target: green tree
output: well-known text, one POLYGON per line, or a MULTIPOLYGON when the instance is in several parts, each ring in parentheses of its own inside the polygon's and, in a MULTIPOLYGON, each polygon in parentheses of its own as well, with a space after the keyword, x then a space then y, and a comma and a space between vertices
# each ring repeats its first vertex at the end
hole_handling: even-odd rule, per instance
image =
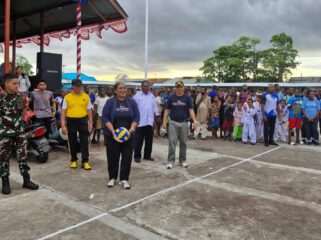
POLYGON ((292 74, 291 69, 295 69, 300 63, 295 60, 298 56, 298 52, 293 46, 293 41, 292 37, 285 34, 286 33, 282 33, 277 35, 272 36, 270 42, 272 46, 270 49, 265 50, 263 59, 262 63, 265 69, 268 71, 272 78, 277 79, 277 81, 282 82, 291 74, 292 74))
POLYGON ((293 41, 291 37, 283 33, 278 35, 273 36, 270 42, 272 44, 272 48, 263 50, 258 49, 258 45, 260 44, 260 39, 243 36, 231 45, 222 46, 214 50, 212 56, 204 61, 203 66, 199 69, 202 71, 206 81, 233 82, 245 82, 251 80, 256 82, 257 81, 273 82, 282 81, 287 75, 291 74, 291 69, 296 68, 299 63, 295 61, 299 51, 293 48, 293 41))
POLYGON ((213 56, 208 59, 204 61, 203 67, 200 69, 203 73, 206 79, 211 79, 215 81, 225 82, 246 81, 252 77, 256 79, 261 53, 257 50, 257 46, 260 42, 260 39, 242 36, 235 42, 232 45, 222 46, 217 49, 213 51, 213 56))
POLYGON ((24 69, 24 73, 29 76, 34 74, 32 70, 33 66, 32 65, 28 60, 27 58, 21 55, 18 55, 16 61, 16 66, 20 66, 24 69))
POLYGON ((237 52, 237 56, 239 59, 241 63, 242 81, 244 81, 250 78, 251 78, 255 81, 256 81, 258 73, 258 69, 261 58, 261 53, 262 52, 257 49, 257 45, 260 43, 260 39, 256 38, 252 38, 244 36, 242 36, 233 44, 236 48, 237 52))

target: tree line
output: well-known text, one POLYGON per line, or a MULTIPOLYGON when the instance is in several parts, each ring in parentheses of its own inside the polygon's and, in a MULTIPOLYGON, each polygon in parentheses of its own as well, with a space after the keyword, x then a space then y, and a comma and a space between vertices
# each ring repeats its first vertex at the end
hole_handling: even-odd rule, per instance
POLYGON ((206 82, 246 82, 250 81, 257 82, 282 82, 292 74, 291 70, 295 69, 300 64, 296 59, 298 56, 298 50, 294 49, 292 37, 284 33, 273 35, 269 42, 271 47, 267 49, 259 49, 259 45, 262 41, 258 38, 253 38, 245 36, 241 37, 231 45, 222 46, 214 50, 212 56, 204 61, 203 65, 200 69, 202 72, 206 82))

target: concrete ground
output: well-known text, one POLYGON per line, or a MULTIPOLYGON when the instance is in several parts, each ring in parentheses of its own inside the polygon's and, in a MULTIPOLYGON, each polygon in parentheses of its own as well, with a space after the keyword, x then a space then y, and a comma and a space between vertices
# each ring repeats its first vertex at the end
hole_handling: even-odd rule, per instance
POLYGON ((31 239, 91 239, 95 240, 104 239, 170 239, 267 240, 298 240, 321 239, 321 148, 316 147, 290 146, 283 145, 275 148, 267 148, 261 145, 254 146, 228 142, 208 140, 189 141, 188 155, 189 169, 183 169, 178 166, 171 170, 166 170, 167 146, 166 139, 155 140, 153 152, 156 162, 133 163, 130 181, 133 187, 130 191, 123 190, 118 186, 112 189, 106 188, 107 166, 104 147, 90 147, 92 171, 88 172, 81 169, 74 170, 69 169, 69 158, 65 149, 54 148, 46 165, 30 161, 32 178, 41 185, 40 191, 32 192, 21 189, 21 181, 16 162, 12 161, 11 183, 13 192, 8 196, 0 196, 0 240, 31 239))

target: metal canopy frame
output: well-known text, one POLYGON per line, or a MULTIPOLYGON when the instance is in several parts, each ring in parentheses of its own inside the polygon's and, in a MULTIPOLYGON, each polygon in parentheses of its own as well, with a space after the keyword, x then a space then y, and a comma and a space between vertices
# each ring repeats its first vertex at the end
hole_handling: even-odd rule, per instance
MULTIPOLYGON (((0 43, 4 42, 4 72, 9 72, 9 53, 10 41, 12 41, 12 64, 15 65, 16 51, 16 40, 34 36, 40 36, 40 51, 44 52, 44 35, 48 33, 70 29, 76 27, 76 16, 75 11, 77 2, 70 0, 48 0, 44 1, 26 0, 0 0, 0 28, 4 28, 4 32, 0 31, 0 43)), ((83 26, 95 24, 102 24, 109 21, 127 20, 128 16, 127 14, 116 0, 88 0, 88 4, 83 5, 83 15, 82 20, 83 26)))

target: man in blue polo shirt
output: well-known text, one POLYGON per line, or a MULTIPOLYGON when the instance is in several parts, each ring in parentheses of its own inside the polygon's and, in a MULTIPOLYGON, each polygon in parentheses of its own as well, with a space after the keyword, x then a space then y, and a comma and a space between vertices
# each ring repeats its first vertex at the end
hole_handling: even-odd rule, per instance
POLYGON ((192 99, 184 94, 184 84, 181 80, 175 83, 175 94, 169 98, 166 107, 163 120, 163 126, 166 130, 166 121, 169 114, 170 120, 168 130, 169 147, 168 158, 167 169, 172 169, 175 159, 176 145, 179 140, 180 143, 179 160, 181 167, 185 168, 189 167, 186 161, 186 143, 188 135, 188 122, 191 118, 194 124, 194 129, 197 129, 198 123, 196 122, 195 113, 194 114, 192 99))

